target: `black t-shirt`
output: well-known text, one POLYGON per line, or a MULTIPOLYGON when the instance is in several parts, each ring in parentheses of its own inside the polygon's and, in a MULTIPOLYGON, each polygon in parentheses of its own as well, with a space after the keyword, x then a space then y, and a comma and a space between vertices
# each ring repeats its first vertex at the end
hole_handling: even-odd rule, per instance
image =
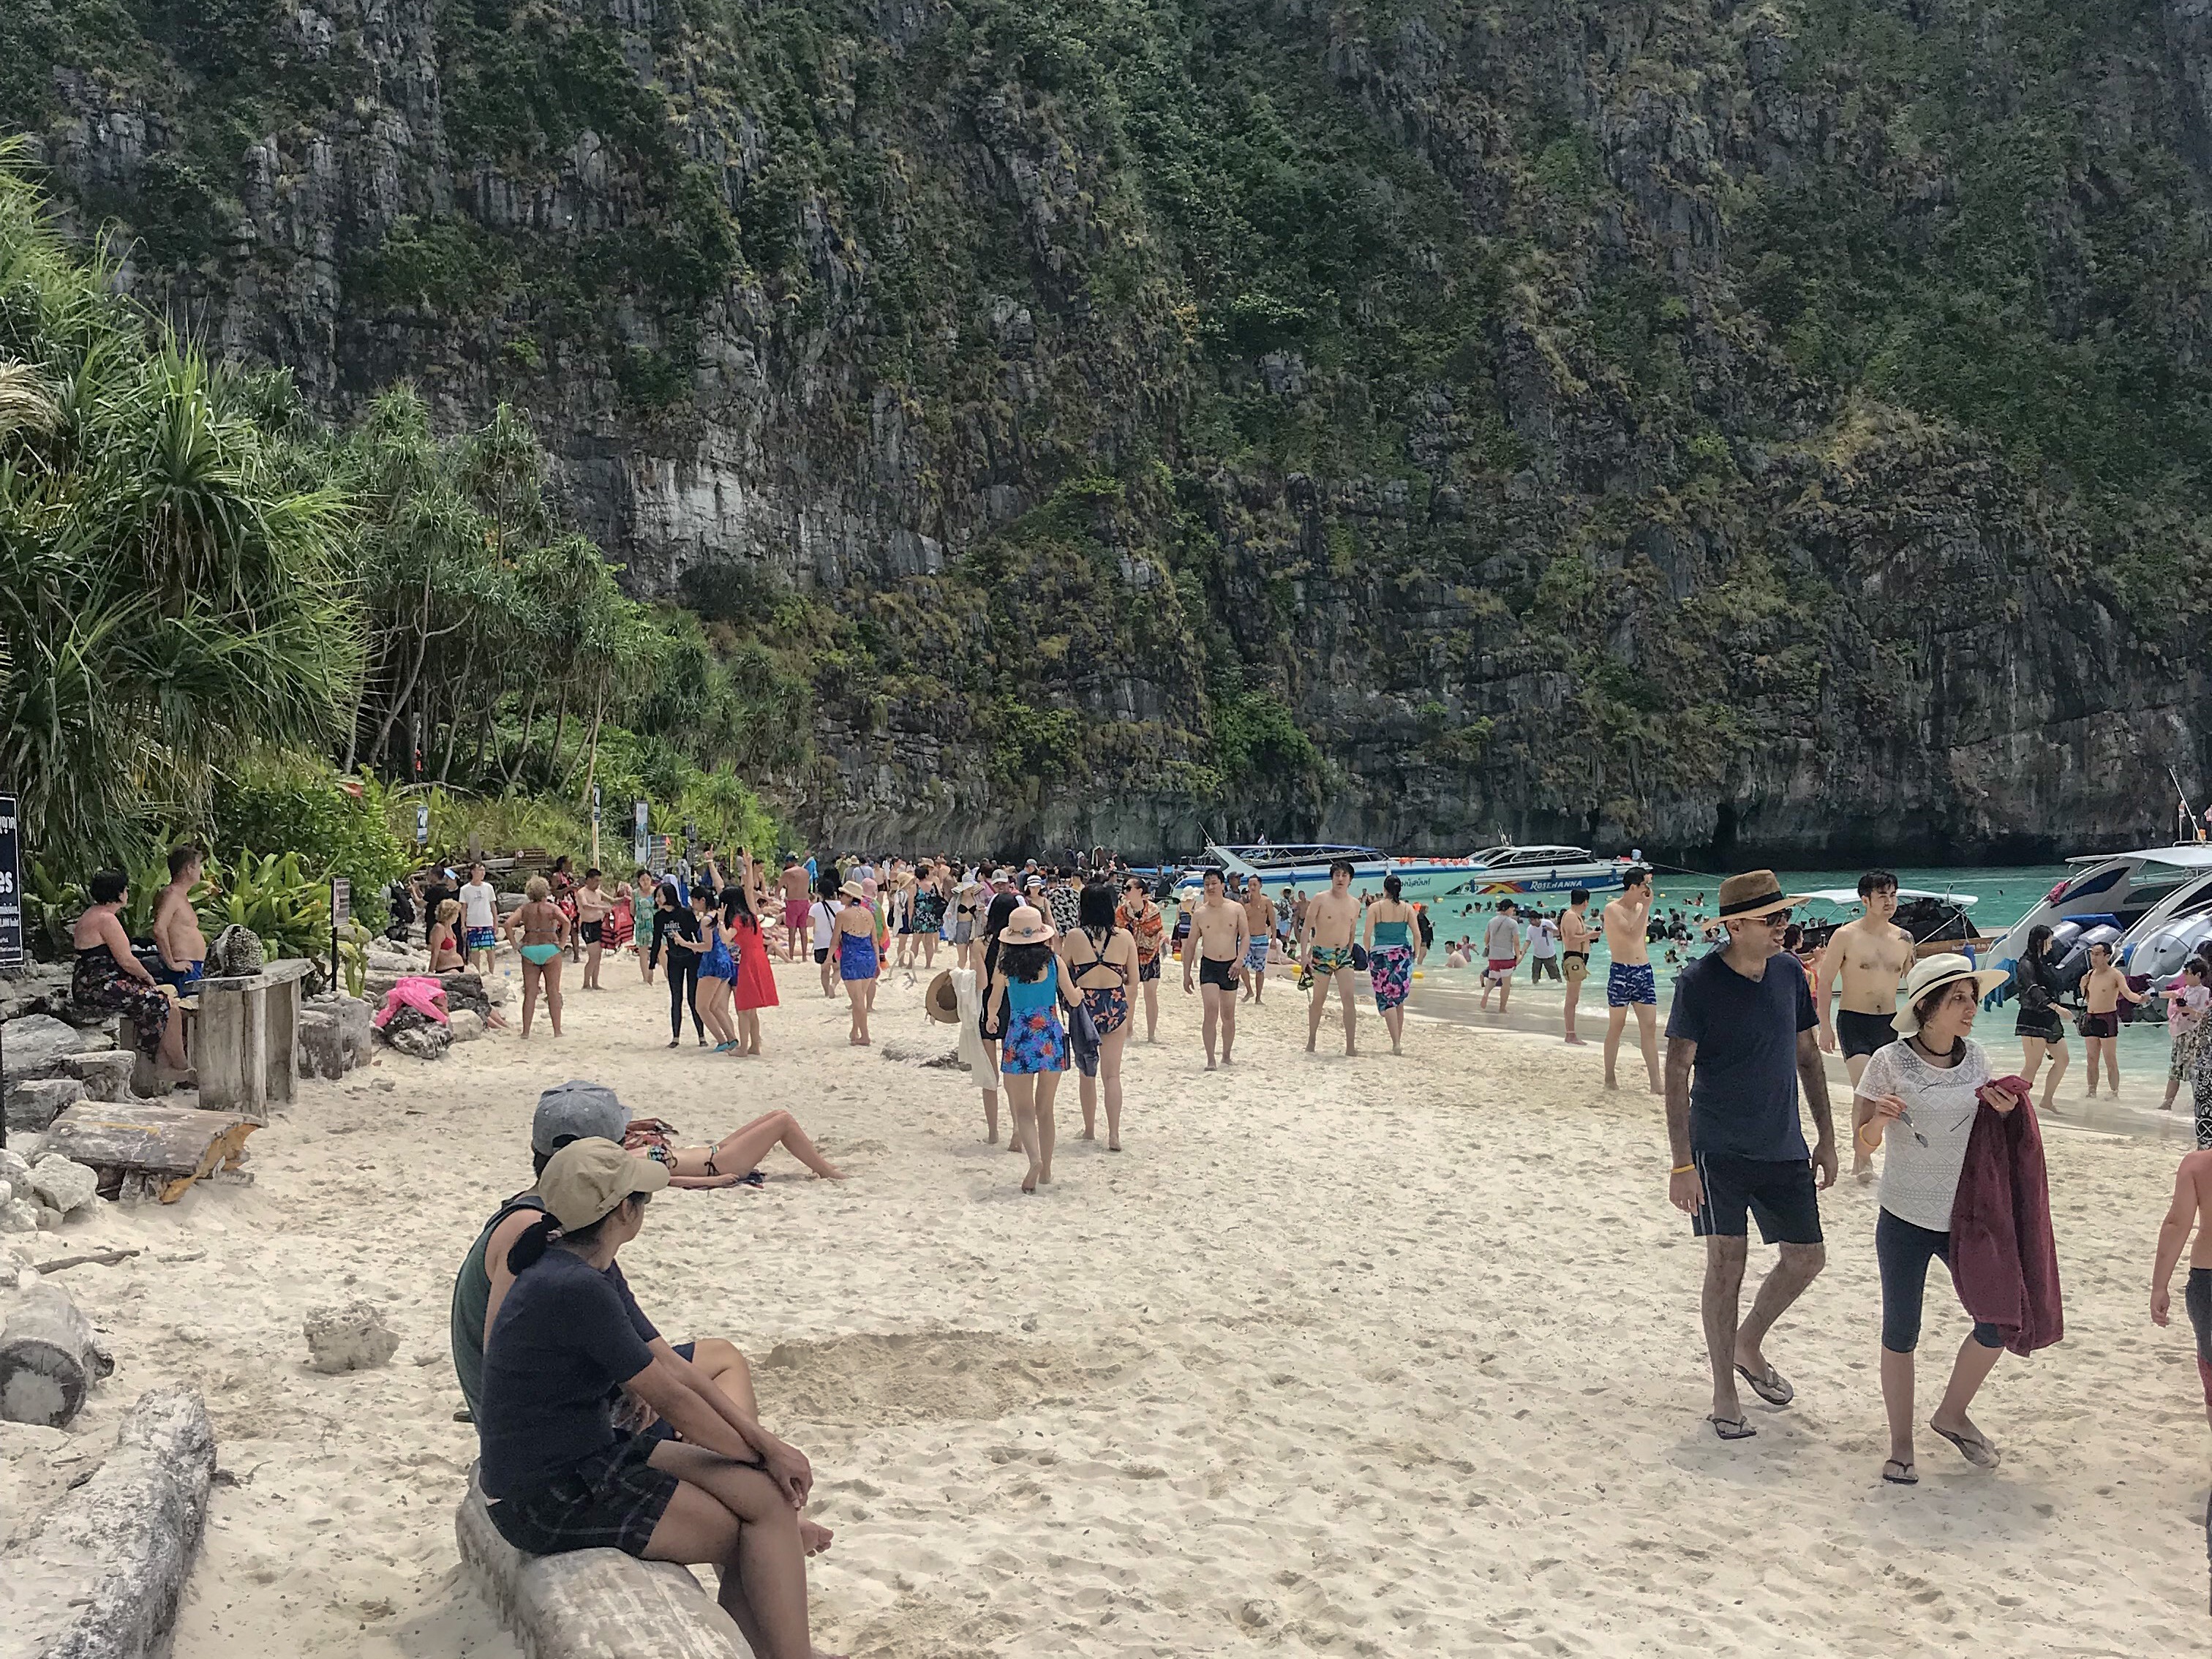
POLYGON ((1697 1043, 1691 1094, 1690 1142, 1693 1152, 1778 1162, 1809 1158, 1800 1120, 1796 1056, 1799 1034, 1817 1025, 1816 1011, 1805 972, 1787 952, 1771 957, 1756 982, 1738 973, 1718 950, 1693 960, 1678 976, 1666 1034, 1697 1043))
POLYGON ((649 1366, 653 1357, 647 1345, 659 1334, 632 1297, 618 1267, 599 1272, 572 1251, 554 1248, 516 1278, 495 1320, 485 1350, 477 1419, 483 1488, 489 1498, 521 1498, 541 1491, 586 1457, 615 1443, 611 1405, 617 1389, 649 1366))

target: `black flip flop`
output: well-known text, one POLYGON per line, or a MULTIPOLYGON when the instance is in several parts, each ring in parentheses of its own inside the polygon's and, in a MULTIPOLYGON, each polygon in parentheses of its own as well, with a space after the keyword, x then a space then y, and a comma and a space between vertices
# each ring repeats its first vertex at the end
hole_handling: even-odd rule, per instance
POLYGON ((1734 1368, 1765 1402, 1777 1407, 1788 1407, 1794 1400, 1794 1389, 1770 1363, 1764 1376, 1754 1375, 1747 1366, 1738 1364, 1734 1368))
POLYGON ((1931 1422, 1929 1426, 1932 1431, 1950 1443, 1977 1468, 1996 1469, 2002 1460, 1997 1449, 1981 1438, 1970 1439, 1956 1432, 1943 1430, 1931 1422))
POLYGON ((1717 1438, 1724 1442, 1732 1442, 1754 1437, 1758 1431, 1741 1418, 1724 1419, 1710 1415, 1706 1420, 1711 1425, 1717 1438))
POLYGON ((1892 1459, 1885 1462, 1881 1479, 1886 1483, 1904 1486, 1913 1486, 1918 1484, 1917 1474, 1912 1473, 1915 1464, 1892 1459), (1894 1476, 1888 1472, 1893 1467, 1905 1472, 1894 1476))

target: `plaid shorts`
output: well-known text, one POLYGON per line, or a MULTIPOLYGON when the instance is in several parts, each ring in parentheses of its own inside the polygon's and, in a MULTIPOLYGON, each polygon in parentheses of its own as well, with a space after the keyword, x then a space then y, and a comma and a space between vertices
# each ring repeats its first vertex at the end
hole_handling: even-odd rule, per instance
POLYGON ((680 1483, 676 1476, 653 1467, 648 1461, 659 1437, 638 1436, 619 1439, 615 1445, 589 1456, 536 1494, 491 1502, 488 1511, 495 1527, 507 1542, 527 1555, 547 1555, 595 1547, 610 1547, 641 1558, 680 1483))
POLYGON ((491 927, 470 927, 465 930, 465 949, 469 951, 495 950, 496 940, 496 930, 491 927))

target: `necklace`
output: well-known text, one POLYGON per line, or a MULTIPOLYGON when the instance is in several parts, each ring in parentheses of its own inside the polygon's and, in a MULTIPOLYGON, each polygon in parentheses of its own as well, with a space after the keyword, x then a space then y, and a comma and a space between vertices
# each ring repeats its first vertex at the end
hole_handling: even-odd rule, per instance
POLYGON ((1908 1039, 1908 1043, 1930 1061, 1955 1062, 1961 1054, 1962 1040, 1955 1037, 1950 1048, 1940 1054, 1932 1049, 1917 1035, 1908 1039))

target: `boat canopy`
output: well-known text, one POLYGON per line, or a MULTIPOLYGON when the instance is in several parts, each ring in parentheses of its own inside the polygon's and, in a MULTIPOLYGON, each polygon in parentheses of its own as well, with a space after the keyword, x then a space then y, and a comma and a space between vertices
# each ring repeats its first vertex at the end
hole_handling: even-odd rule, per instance
POLYGON ((2113 854, 2070 856, 2064 861, 2070 866, 2090 866, 2130 859, 2187 870, 2212 870, 2212 843, 2181 843, 2113 854))
MULTIPOLYGON (((1979 896, 1975 894, 1943 892, 1899 887, 1895 893, 1900 902, 1920 900, 1934 900, 1966 908, 1978 902, 1979 896)), ((1861 896, 1855 889, 1832 889, 1809 891, 1799 896, 1805 899, 1823 902, 1841 906, 1859 903, 1861 896)))

